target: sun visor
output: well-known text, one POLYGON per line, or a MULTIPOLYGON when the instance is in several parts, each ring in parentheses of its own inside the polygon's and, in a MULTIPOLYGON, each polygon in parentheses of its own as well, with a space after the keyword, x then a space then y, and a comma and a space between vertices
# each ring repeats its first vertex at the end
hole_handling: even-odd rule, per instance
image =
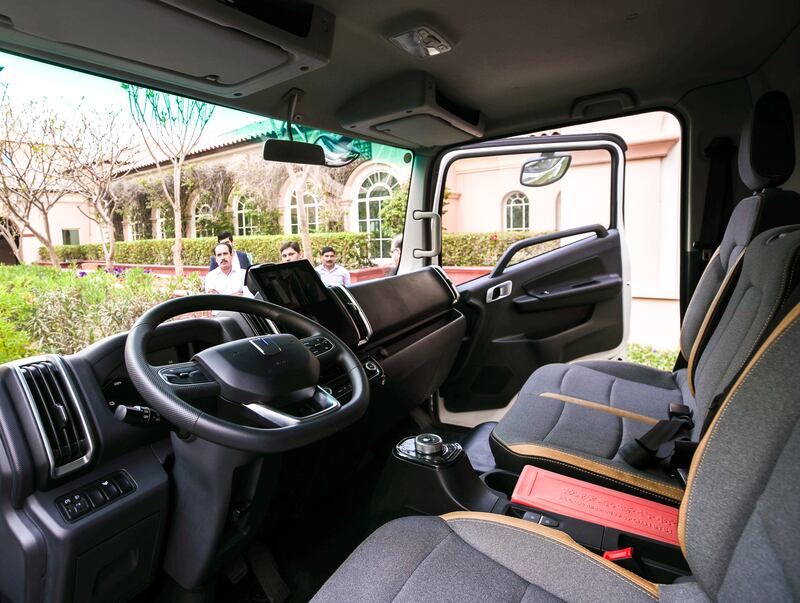
POLYGON ((312 5, 299 5, 295 11, 253 11, 250 3, 242 3, 250 12, 238 9, 236 2, 224 3, 213 0, 103 0, 74 0, 70 18, 65 22, 61 11, 59 19, 49 18, 49 0, 26 0, 7 3, 0 21, 1 36, 8 48, 23 48, 45 59, 57 57, 59 63, 71 63, 74 67, 91 66, 96 73, 99 68, 112 77, 121 72, 139 76, 144 83, 157 86, 161 82, 186 89, 226 97, 240 97, 283 82, 326 65, 330 60, 335 20, 332 14, 312 5))
POLYGON ((390 138, 398 144, 417 147, 438 146, 463 142, 482 137, 484 130, 484 118, 480 112, 460 106, 442 94, 432 76, 422 72, 410 72, 382 82, 357 95, 339 110, 338 118, 342 126, 356 136, 375 137, 385 140, 390 138))

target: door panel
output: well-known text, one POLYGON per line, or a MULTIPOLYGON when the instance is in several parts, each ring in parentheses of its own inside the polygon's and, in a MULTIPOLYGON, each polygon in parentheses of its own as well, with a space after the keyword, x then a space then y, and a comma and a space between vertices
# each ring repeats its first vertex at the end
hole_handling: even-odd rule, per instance
MULTIPOLYGON (((441 391, 448 412, 468 412, 504 408, 534 371, 544 364, 570 361, 585 357, 618 357, 627 337, 627 315, 630 306, 629 265, 622 222, 625 142, 615 135, 554 136, 541 140, 512 139, 457 149, 442 157, 437 183, 438 197, 443 194, 445 181, 461 195, 446 211, 462 212, 446 219, 449 224, 474 224, 465 207, 478 207, 465 184, 481 185, 476 175, 504 170, 521 154, 541 153, 542 157, 571 154, 573 175, 564 178, 557 204, 555 228, 538 228, 550 232, 512 244, 489 274, 460 285, 459 308, 468 319, 467 333, 453 369, 441 391), (593 187, 576 174, 595 175, 601 168, 609 171, 602 188, 593 187), (528 247, 542 253, 536 256, 510 265, 511 257, 528 247), (591 222, 601 219, 600 199, 608 200, 605 218, 608 228, 591 222), (564 210, 569 211, 570 221, 558 228, 564 210), (448 177, 449 166, 461 161, 461 169, 453 168, 456 176, 448 177), (585 227, 574 223, 586 214, 585 227), (551 243, 560 238, 561 246, 551 243)), ((525 199, 525 212, 548 221, 548 193, 537 188, 516 197, 525 199)), ((530 231, 539 226, 531 220, 530 231)))
POLYGON ((606 237, 585 239, 512 266, 499 275, 482 277, 461 285, 459 306, 469 321, 468 333, 455 366, 442 391, 447 410, 455 412, 501 408, 515 395, 535 368, 544 364, 565 361, 617 348, 622 342, 624 333, 623 306, 624 293, 620 234, 612 228, 606 237), (487 303, 487 291, 498 284, 511 281, 511 295, 487 303))

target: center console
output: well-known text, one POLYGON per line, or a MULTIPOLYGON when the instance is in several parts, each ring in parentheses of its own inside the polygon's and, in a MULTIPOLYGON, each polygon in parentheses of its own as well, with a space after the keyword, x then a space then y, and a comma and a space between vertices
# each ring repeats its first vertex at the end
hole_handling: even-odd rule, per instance
POLYGON ((423 434, 402 439, 395 447, 381 477, 371 511, 381 521, 402 515, 421 514, 437 515, 455 511, 490 512, 519 518, 567 533, 578 543, 654 582, 670 583, 691 573, 679 546, 677 535, 678 509, 665 505, 531 466, 526 466, 520 475, 495 470, 479 475, 458 443, 445 441, 437 434, 423 434))

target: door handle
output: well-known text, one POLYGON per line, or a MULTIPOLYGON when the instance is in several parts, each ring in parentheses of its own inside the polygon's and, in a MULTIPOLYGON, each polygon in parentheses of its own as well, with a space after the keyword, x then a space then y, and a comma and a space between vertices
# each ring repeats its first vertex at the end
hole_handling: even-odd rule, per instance
POLYGON ((512 290, 512 282, 509 280, 492 287, 486 291, 486 303, 491 303, 509 296, 512 290))
POLYGON ((431 243, 432 247, 430 250, 414 249, 412 254, 414 258, 426 258, 437 257, 441 252, 441 216, 436 212, 427 212, 415 210, 412 215, 413 219, 420 220, 429 219, 431 231, 431 243))

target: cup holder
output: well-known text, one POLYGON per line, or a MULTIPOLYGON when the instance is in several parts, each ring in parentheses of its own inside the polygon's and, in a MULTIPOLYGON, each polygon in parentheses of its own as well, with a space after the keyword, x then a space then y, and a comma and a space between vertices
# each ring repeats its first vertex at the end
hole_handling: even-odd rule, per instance
POLYGON ((488 488, 505 495, 510 500, 517 483, 520 474, 518 474, 503 470, 492 470, 480 476, 488 488))

